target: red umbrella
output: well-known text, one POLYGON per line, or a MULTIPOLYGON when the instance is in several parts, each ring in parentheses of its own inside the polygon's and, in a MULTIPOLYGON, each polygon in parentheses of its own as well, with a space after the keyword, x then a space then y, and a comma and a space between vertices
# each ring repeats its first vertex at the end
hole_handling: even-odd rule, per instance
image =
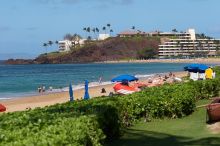
POLYGON ((6 107, 4 105, 0 104, 0 112, 2 112, 6 111, 6 107))

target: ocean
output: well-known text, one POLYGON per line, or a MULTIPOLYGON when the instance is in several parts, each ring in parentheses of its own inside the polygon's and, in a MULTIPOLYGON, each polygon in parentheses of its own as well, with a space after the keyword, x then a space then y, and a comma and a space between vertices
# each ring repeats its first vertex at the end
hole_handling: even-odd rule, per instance
POLYGON ((6 65, 0 64, 0 100, 3 99, 26 96, 35 95, 37 94, 37 88, 40 86, 45 86, 47 90, 50 86, 53 88, 52 92, 67 91, 69 83, 72 83, 74 89, 83 88, 83 84, 86 79, 90 82, 90 86, 95 86, 99 84, 100 77, 102 80, 102 84, 111 84, 110 80, 114 77, 118 75, 125 74, 129 74, 134 75, 138 77, 145 77, 153 75, 160 73, 180 71, 183 71, 183 67, 187 65, 183 63, 128 63, 106 64, 99 64, 93 63, 95 64, 56 64, 34 65, 6 65))

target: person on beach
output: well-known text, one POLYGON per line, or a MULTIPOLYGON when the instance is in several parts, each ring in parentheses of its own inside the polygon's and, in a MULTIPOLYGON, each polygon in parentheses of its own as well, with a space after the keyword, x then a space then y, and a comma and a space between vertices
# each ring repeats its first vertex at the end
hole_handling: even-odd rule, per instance
POLYGON ((42 92, 45 92, 46 90, 45 86, 42 86, 42 92))
POLYGON ((41 93, 42 90, 40 86, 38 88, 38 93, 41 93))
POLYGON ((208 78, 208 80, 213 78, 213 71, 211 67, 209 67, 209 68, 205 70, 205 75, 207 80, 208 78))
POLYGON ((215 71, 213 71, 212 76, 213 80, 216 76, 215 71))
POLYGON ((102 81, 102 77, 100 75, 99 79, 99 83, 100 85, 102 81))

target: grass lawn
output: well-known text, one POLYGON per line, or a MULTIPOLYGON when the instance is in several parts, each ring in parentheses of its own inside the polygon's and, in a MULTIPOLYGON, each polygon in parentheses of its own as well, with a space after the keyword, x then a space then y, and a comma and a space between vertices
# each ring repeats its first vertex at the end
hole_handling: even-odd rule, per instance
MULTIPOLYGON (((205 108, 200 108, 195 111, 192 115, 185 117, 181 119, 164 119, 162 120, 158 119, 151 121, 153 122, 145 123, 142 121, 139 122, 125 131, 124 135, 121 138, 110 143, 109 146, 220 146, 220 134, 213 134, 207 129, 206 120, 206 112, 205 108)), ((206 100, 198 102, 198 105, 200 105, 210 102, 206 100)))

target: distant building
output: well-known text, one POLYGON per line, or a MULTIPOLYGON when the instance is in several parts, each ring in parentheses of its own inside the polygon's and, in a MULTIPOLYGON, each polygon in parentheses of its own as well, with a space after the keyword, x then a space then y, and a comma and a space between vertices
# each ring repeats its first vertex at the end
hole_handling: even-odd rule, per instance
POLYGON ((123 31, 118 34, 119 37, 130 37, 139 36, 137 35, 142 36, 149 36, 149 33, 143 32, 143 31, 129 30, 125 30, 127 31, 123 31))
POLYGON ((58 44, 59 48, 59 52, 63 52, 70 51, 70 48, 72 45, 71 41, 67 40, 61 40, 63 41, 59 41, 58 44))
POLYGON ((162 58, 172 57, 179 56, 187 57, 194 56, 216 56, 216 51, 220 49, 220 40, 208 38, 202 38, 196 37, 195 29, 188 29, 187 32, 179 33, 172 32, 170 33, 161 33, 158 35, 165 37, 170 37, 168 38, 161 38, 161 45, 159 45, 159 57, 162 58))
POLYGON ((73 47, 75 45, 80 45, 80 46, 84 45, 86 39, 81 39, 77 41, 63 40, 58 42, 59 50, 59 52, 63 52, 70 51, 71 47, 73 47))
POLYGON ((104 40, 110 37, 110 34, 99 34, 98 39, 99 40, 104 40))

